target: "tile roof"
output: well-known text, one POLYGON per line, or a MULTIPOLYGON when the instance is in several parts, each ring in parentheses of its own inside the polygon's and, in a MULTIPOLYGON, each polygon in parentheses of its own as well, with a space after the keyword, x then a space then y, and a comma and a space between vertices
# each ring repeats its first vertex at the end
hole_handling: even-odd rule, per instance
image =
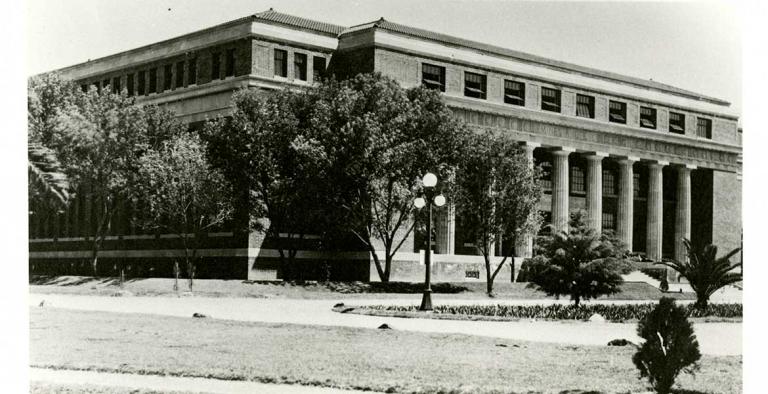
POLYGON ((730 105, 726 101, 658 82, 619 74, 560 61, 505 48, 439 33, 391 22, 382 18, 377 21, 351 27, 340 34, 340 36, 354 32, 371 28, 378 28, 392 32, 417 38, 434 41, 453 46, 463 47, 503 56, 510 57, 527 62, 545 65, 552 68, 576 72, 590 76, 626 83, 691 97, 698 99, 712 102, 722 105, 730 105))
POLYGON ((269 10, 252 15, 254 19, 295 27, 306 29, 334 36, 337 36, 344 31, 346 27, 323 22, 316 21, 278 12, 270 8, 269 10))

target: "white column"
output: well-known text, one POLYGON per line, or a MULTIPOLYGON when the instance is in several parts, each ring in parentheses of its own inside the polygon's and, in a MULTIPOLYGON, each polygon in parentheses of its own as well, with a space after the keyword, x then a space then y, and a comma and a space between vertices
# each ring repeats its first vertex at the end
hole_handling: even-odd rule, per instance
POLYGON ((455 206, 452 202, 448 202, 444 208, 439 210, 436 222, 436 253, 441 254, 455 254, 455 206))
POLYGON ((678 261, 685 261, 687 258, 687 251, 683 242, 683 238, 690 240, 691 234, 691 178, 690 180, 691 171, 697 167, 689 164, 677 168, 677 195, 676 210, 675 233, 675 259, 678 261))
POLYGON ((551 210, 552 214, 552 224, 554 232, 568 231, 569 211, 569 164, 568 155, 576 150, 574 148, 562 147, 561 149, 552 151, 553 159, 553 169, 552 206, 551 210))
MULTIPOLYGON (((533 234, 529 233, 521 234, 516 238, 515 249, 515 253, 516 257, 524 258, 528 258, 532 257, 533 243, 533 234)), ((540 143, 530 142, 525 142, 524 148, 525 147, 528 164, 531 169, 534 167, 534 157, 533 157, 535 148, 540 147, 540 143)), ((519 265, 517 265, 515 269, 519 269, 519 265)))
POLYGON ((633 251, 633 237, 634 193, 634 177, 633 164, 640 159, 636 157, 628 157, 618 161, 620 168, 620 176, 618 204, 617 233, 620 240, 625 243, 628 250, 633 251))
POLYGON ((662 256, 663 218, 663 178, 662 169, 668 162, 657 161, 649 163, 648 167, 649 181, 647 204, 648 204, 646 253, 648 258, 655 261, 660 261, 662 256))
POLYGON ((603 158, 608 156, 608 153, 596 152, 585 156, 588 164, 587 171, 587 189, 586 200, 588 220, 588 226, 596 230, 599 235, 602 231, 602 166, 602 162, 603 158))

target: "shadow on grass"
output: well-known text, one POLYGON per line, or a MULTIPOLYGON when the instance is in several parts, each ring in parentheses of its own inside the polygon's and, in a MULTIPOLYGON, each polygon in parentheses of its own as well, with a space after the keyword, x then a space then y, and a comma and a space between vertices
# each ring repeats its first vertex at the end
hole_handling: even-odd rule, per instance
MULTIPOLYGON (((341 282, 291 281, 246 281, 241 282, 247 284, 268 285, 284 287, 295 287, 310 291, 315 290, 321 291, 325 290, 345 294, 378 293, 387 293, 418 294, 424 291, 424 283, 398 282, 341 282)), ((447 294, 454 294, 472 290, 469 287, 454 283, 435 283, 431 285, 432 293, 447 294)))
MULTIPOLYGON (((604 392, 598 391, 594 391, 572 390, 565 390, 558 393, 561 394, 604 394, 604 392)), ((705 392, 693 390, 679 389, 674 389, 670 392, 676 394, 706 394, 705 392)), ((651 392, 653 391, 648 391, 651 392)))
MULTIPOLYGON (((29 285, 53 285, 66 287, 69 286, 78 286, 91 283, 94 284, 99 284, 111 286, 116 286, 120 284, 119 278, 115 277, 102 278, 90 277, 80 277, 74 278, 70 276, 56 276, 37 275, 29 277, 29 285)), ((144 279, 142 278, 132 278, 124 280, 124 283, 129 283, 144 279)))

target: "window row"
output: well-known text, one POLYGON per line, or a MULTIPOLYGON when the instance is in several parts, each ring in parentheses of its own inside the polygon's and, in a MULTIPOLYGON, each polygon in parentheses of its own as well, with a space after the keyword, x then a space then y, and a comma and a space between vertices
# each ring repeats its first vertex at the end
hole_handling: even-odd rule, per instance
MULTIPOLYGON (((308 55, 303 53, 294 52, 293 57, 293 77, 298 80, 307 81, 308 65, 308 55)), ((285 78, 288 78, 288 51, 280 49, 274 49, 274 75, 285 78)), ((318 81, 324 76, 326 68, 326 58, 319 56, 313 56, 313 81, 318 81)))
MULTIPOLYGON (((570 166, 569 187, 569 194, 578 195, 582 195, 586 193, 586 173, 584 169, 578 165, 570 166)), ((606 197, 617 197, 619 192, 619 176, 615 170, 602 168, 602 195, 606 197)), ((550 192, 552 189, 552 164, 548 162, 542 162, 541 165, 543 172, 542 176, 538 181, 543 190, 550 192)), ((641 181, 640 173, 633 173, 633 193, 634 197, 643 198, 647 196, 647 185, 641 181)))
MULTIPOLYGON (((602 169, 602 194, 605 196, 618 196, 618 178, 614 171, 607 169, 602 169)), ((571 167, 570 182, 570 192, 576 194, 581 194, 586 193, 586 186, 585 181, 586 175, 584 170, 578 166, 571 167)))
MULTIPOLYGON (((198 57, 192 57, 187 59, 152 67, 125 75, 126 90, 129 97, 135 95, 139 96, 162 92, 197 84, 198 78, 198 57), (159 70, 162 70, 162 74, 159 78, 159 70)), ((235 48, 229 48, 225 50, 213 52, 210 59, 210 80, 223 79, 237 75, 237 56, 235 48)), ((109 89, 114 93, 120 92, 122 88, 121 84, 122 76, 90 83, 101 91, 103 89, 109 89)), ((85 92, 89 85, 84 84, 80 86, 85 92)))
MULTIPOLYGON (((464 96, 479 99, 487 99, 487 75, 464 71, 464 96)), ((445 92, 446 88, 445 67, 426 63, 422 63, 422 84, 429 88, 445 92)), ((525 106, 526 98, 526 87, 524 82, 504 79, 504 103, 519 106, 525 106)), ((552 112, 561 113, 561 90, 541 86, 541 110, 552 112)), ((576 94, 576 117, 595 119, 595 96, 576 94)), ((609 122, 621 124, 627 124, 627 103, 613 100, 609 100, 608 117, 609 122)), ((639 123, 641 128, 657 129, 657 113, 656 108, 641 106, 639 123)), ((685 134, 685 114, 669 111, 669 132, 677 134, 685 134)), ((712 139, 712 123, 711 119, 697 117, 697 137, 712 139)))

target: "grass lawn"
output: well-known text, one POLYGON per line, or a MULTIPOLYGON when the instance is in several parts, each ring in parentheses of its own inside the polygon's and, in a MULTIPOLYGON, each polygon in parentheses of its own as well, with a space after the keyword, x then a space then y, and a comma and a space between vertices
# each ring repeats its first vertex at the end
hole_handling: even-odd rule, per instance
POLYGON ((80 384, 61 384, 45 382, 30 382, 30 394, 48 394, 52 393, 63 394, 192 394, 192 392, 178 391, 171 392, 129 388, 104 386, 100 385, 80 384))
MULTIPOLYGON (((641 392, 647 390, 646 381, 641 381, 631 359, 633 348, 559 345, 454 334, 437 334, 384 330, 239 322, 210 319, 177 318, 146 315, 75 311, 30 307, 30 361, 33 366, 70 369, 98 370, 116 372, 207 377, 226 379, 299 384, 396 392, 430 393, 591 392, 641 392)), ((692 392, 723 393, 741 393, 742 358, 702 356, 700 372, 694 377, 685 375, 678 380, 681 387, 692 392)))
MULTIPOLYGON (((412 298, 412 294, 422 293, 423 285, 419 283, 339 282, 312 282, 301 284, 286 282, 257 282, 238 280, 224 280, 206 279, 195 281, 194 288, 196 295, 208 297, 243 297, 266 298, 317 299, 341 299, 370 298, 385 294, 387 298, 412 298)), ((30 291, 36 293, 49 293, 95 295, 112 295, 122 291, 129 294, 145 296, 175 296, 172 279, 160 278, 133 279, 126 282, 121 290, 115 278, 100 278, 69 276, 49 277, 33 275, 30 279, 30 291)), ((600 298, 606 300, 657 300, 663 296, 679 299, 696 299, 692 293, 664 293, 646 283, 628 282, 621 285, 622 292, 614 295, 600 298)), ((484 282, 433 283, 433 292, 444 298, 469 299, 487 299, 484 282)), ((497 299, 541 299, 548 298, 545 293, 527 287, 527 283, 514 283, 498 281, 494 286, 497 299)), ((183 291, 187 289, 186 280, 179 280, 179 286, 183 291)))

